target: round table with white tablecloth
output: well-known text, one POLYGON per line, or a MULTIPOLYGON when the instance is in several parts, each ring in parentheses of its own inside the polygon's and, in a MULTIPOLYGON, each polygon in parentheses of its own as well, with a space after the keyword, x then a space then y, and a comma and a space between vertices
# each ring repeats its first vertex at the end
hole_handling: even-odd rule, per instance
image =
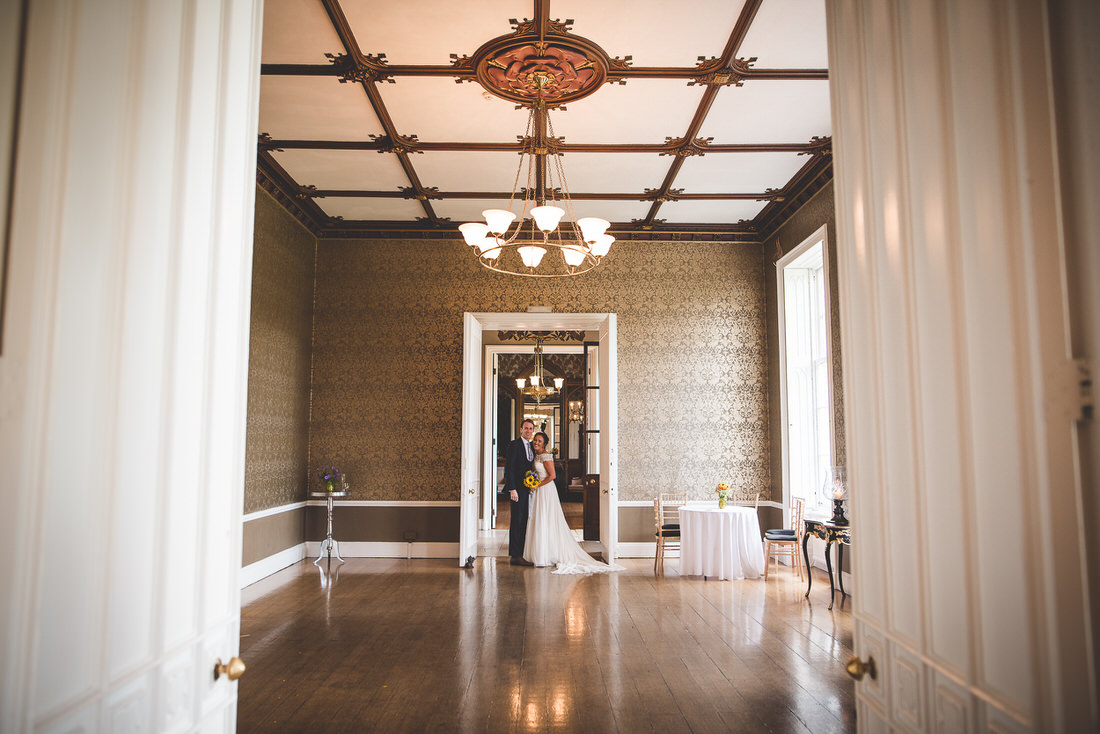
POLYGON ((764 562, 762 543, 757 512, 754 507, 729 506, 721 509, 713 505, 685 505, 680 508, 681 542, 681 576, 699 575, 721 579, 756 579, 764 572, 764 562))

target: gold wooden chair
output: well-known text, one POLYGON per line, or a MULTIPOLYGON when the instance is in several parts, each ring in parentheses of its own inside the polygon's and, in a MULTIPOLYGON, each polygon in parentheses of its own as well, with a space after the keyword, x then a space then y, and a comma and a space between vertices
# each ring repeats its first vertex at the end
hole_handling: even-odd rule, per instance
POLYGON ((655 576, 663 575, 663 565, 666 551, 670 549, 680 551, 681 532, 680 527, 679 508, 687 502, 686 494, 664 493, 654 499, 656 545, 654 571, 655 576))
POLYGON ((759 491, 741 490, 733 490, 732 495, 732 504, 739 506, 758 508, 759 495, 759 491))
POLYGON ((792 528, 768 530, 765 533, 765 569, 764 578, 766 582, 772 554, 776 556, 777 568, 780 556, 791 556, 791 565, 797 570, 800 581, 803 577, 803 557, 801 553, 801 544, 803 537, 803 520, 804 500, 800 498, 793 498, 791 508, 792 528))

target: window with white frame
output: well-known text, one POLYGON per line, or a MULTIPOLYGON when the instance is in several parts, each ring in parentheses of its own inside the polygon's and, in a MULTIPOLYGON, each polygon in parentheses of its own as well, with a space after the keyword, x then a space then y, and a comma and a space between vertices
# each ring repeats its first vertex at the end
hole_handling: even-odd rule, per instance
POLYGON ((827 502, 820 491, 832 462, 833 453, 830 406, 827 294, 827 275, 824 258, 824 231, 802 244, 780 261, 778 274, 781 294, 784 359, 784 394, 786 478, 790 496, 806 498, 808 508, 826 508, 827 502))

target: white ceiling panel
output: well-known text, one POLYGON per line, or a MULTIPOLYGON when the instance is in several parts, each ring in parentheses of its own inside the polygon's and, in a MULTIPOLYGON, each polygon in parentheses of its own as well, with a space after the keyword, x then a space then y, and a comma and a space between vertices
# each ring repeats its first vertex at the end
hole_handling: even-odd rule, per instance
POLYGON ((371 198, 328 197, 314 199, 315 203, 330 216, 341 217, 345 220, 373 220, 414 221, 419 217, 425 216, 424 209, 417 200, 371 198))
POLYGON ((516 104, 490 94, 477 83, 456 84, 452 77, 406 77, 397 80, 395 84, 380 84, 378 90, 399 134, 406 136, 416 134, 419 140, 429 142, 515 142, 517 137, 524 135, 529 111, 516 108, 516 104))
POLYGON ((663 219, 668 223, 720 223, 735 224, 743 220, 752 220, 768 202, 736 200, 713 200, 711 201, 688 201, 668 202, 662 205, 657 214, 657 219, 663 219))
POLYGON ((633 56, 632 65, 639 67, 695 67, 699 56, 719 56, 727 43, 743 5, 743 0, 682 0, 673 4, 663 0, 604 0, 598 3, 587 0, 559 0, 551 4, 550 16, 562 20, 574 18, 573 32, 598 44, 612 57, 633 56))
POLYGON ((748 82, 742 87, 726 87, 719 91, 709 114, 700 131, 701 136, 714 138, 713 143, 808 143, 813 136, 831 136, 829 81, 797 80, 778 81, 762 80, 748 82))
POLYGON ((663 143, 666 137, 681 137, 687 129, 705 90, 699 85, 689 87, 684 80, 670 79, 634 79, 624 85, 606 84, 592 96, 568 104, 565 111, 557 110, 551 112, 551 120, 557 136, 564 136, 567 143, 663 143))
POLYGON ((733 193, 762 193, 769 188, 781 188, 809 161, 809 157, 791 153, 713 153, 703 156, 688 157, 682 166, 672 186, 692 194, 728 192, 733 193))
POLYGON ((387 63, 403 65, 450 65, 449 54, 472 55, 476 49, 491 39, 511 32, 510 18, 522 19, 531 16, 533 5, 529 0, 479 0, 475 2, 457 2, 453 0, 422 0, 380 3, 376 0, 342 0, 341 6, 363 53, 374 54, 385 53, 387 63))
POLYGON ((279 139, 368 141, 371 134, 381 135, 384 131, 361 86, 356 83, 341 83, 333 77, 262 76, 259 111, 259 130, 279 139))
POLYGON ((305 186, 312 185, 323 190, 347 190, 394 191, 410 185, 395 155, 381 154, 375 151, 321 150, 289 149, 281 152, 273 151, 272 156, 299 184, 305 186))
POLYGON ((569 153, 563 156, 563 166, 569 190, 578 193, 609 193, 614 192, 642 194, 646 188, 656 188, 660 186, 672 164, 674 157, 645 153, 569 153))
POLYGON ((299 0, 266 0, 264 7, 262 54, 262 64, 329 64, 329 60, 323 55, 327 52, 335 54, 343 53, 343 47, 322 4, 318 2, 303 2, 299 0))
POLYGON ((822 31, 825 27, 825 0, 766 0, 759 9, 737 55, 744 58, 758 57, 755 68, 779 68, 826 69, 828 64, 826 35, 822 31))
MULTIPOLYGON (((507 199, 444 199, 442 200, 431 200, 431 205, 438 216, 448 218, 454 223, 454 227, 465 222, 485 222, 481 212, 487 209, 509 209, 507 199)), ((522 208, 521 204, 516 203, 510 208, 518 215, 522 208)))
POLYGON ((635 219, 644 218, 652 206, 652 202, 645 201, 599 200, 575 200, 573 204, 576 217, 598 217, 613 222, 628 223, 635 219))
MULTIPOLYGON (((520 154, 503 152, 429 151, 409 157, 422 184, 427 188, 435 187, 443 191, 490 192, 512 192, 521 158, 520 154)), ((526 185, 527 173, 526 166, 521 176, 520 187, 526 185)))

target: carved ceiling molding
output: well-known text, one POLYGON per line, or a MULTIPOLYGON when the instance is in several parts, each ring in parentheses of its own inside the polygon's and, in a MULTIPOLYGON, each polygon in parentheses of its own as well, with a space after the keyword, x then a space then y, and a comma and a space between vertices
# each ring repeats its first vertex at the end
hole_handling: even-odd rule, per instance
POLYGON ((424 201, 432 199, 440 200, 443 198, 437 187, 426 187, 419 190, 413 187, 398 187, 403 199, 415 199, 420 201, 424 201))
POLYGON ((832 155, 817 155, 812 157, 784 188, 782 197, 773 199, 752 221, 754 226, 760 231, 761 241, 766 241, 802 206, 833 180, 832 155))
POLYGON ((373 82, 382 82, 395 83, 393 75, 388 72, 385 52, 375 55, 368 54, 353 58, 345 54, 324 53, 333 66, 341 83, 354 82, 364 83, 373 82))
POLYGON ((752 74, 751 66, 757 61, 757 57, 752 57, 748 59, 740 58, 733 60, 728 66, 724 66, 721 59, 713 57, 709 59, 701 56, 697 58, 700 62, 696 70, 698 74, 688 82, 688 86, 698 85, 719 86, 743 86, 744 81, 752 74))
POLYGON ((647 188, 643 191, 645 195, 639 200, 646 201, 653 201, 663 203, 667 201, 679 201, 684 192, 684 188, 674 189, 669 189, 666 193, 659 189, 647 188))
POLYGON ((798 155, 821 155, 832 156, 831 136, 815 136, 811 138, 809 145, 806 150, 800 151, 798 155))
POLYGON ((419 147, 420 142, 417 135, 404 136, 396 135, 395 136, 370 134, 369 136, 373 143, 377 144, 376 152, 381 153, 406 154, 412 153, 417 154, 424 152, 419 147))
POLYGON ((713 137, 696 137, 691 139, 666 137, 665 144, 667 149, 659 154, 662 156, 667 155, 674 155, 678 157, 682 157, 701 156, 706 154, 708 148, 713 140, 713 137))
POLYGON ((497 332, 498 338, 503 341, 539 340, 544 342, 551 341, 559 341, 563 342, 572 341, 584 342, 586 332, 582 331, 561 330, 543 331, 521 330, 523 331, 502 330, 497 332))
POLYGON ((558 107, 568 102, 586 97, 598 90, 606 82, 625 82, 613 73, 629 68, 630 57, 612 59, 598 44, 569 32, 571 21, 547 20, 541 33, 537 21, 526 19, 519 21, 512 19, 515 32, 489 40, 468 57, 451 54, 452 65, 457 71, 473 68, 476 79, 490 93, 528 107, 540 99, 549 107, 558 107))
POLYGON ((260 152, 271 151, 283 152, 283 148, 277 146, 274 142, 270 134, 262 131, 258 136, 258 149, 260 152))

